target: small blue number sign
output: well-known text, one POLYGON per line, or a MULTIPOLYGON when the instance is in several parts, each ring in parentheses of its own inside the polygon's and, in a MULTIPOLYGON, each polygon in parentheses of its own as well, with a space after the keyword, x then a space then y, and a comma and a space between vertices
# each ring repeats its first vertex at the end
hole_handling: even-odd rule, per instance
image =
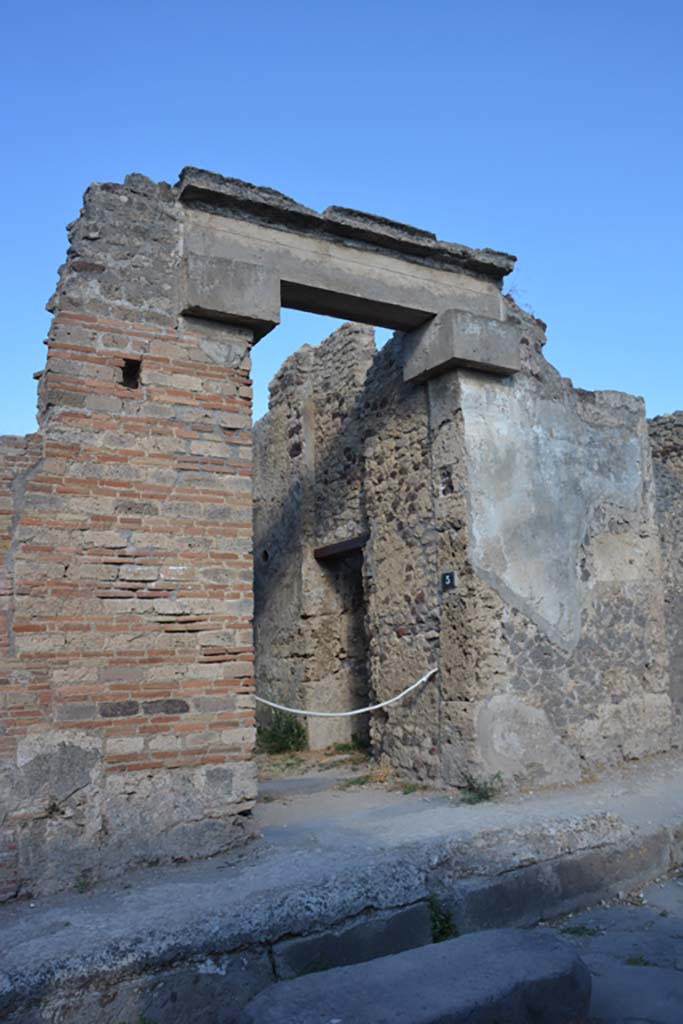
POLYGON ((442 591, 447 591, 451 590, 455 588, 455 574, 453 571, 442 573, 441 581, 442 587, 442 591))

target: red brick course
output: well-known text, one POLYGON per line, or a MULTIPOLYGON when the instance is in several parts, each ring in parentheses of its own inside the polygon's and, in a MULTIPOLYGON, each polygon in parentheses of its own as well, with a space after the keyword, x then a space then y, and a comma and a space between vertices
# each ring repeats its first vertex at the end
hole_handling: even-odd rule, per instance
MULTIPOLYGON (((0 685, 0 758, 12 765, 19 743, 29 735, 90 732, 99 737, 103 774, 242 764, 250 758, 254 731, 253 691, 251 513, 251 392, 246 331, 232 331, 245 353, 238 367, 217 366, 201 350, 201 329, 163 327, 59 311, 50 331, 46 369, 40 381, 41 432, 26 438, 3 438, 0 459, 0 536, 5 560, 0 582, 3 670, 0 685), (132 390, 121 383, 124 358, 141 360, 140 385, 132 390)), ((0 834, 0 900, 33 880, 23 878, 17 834, 35 815, 18 796, 0 834)), ((249 807, 249 797, 226 794, 225 809, 249 807)), ((50 786, 33 795, 42 814, 50 786)))

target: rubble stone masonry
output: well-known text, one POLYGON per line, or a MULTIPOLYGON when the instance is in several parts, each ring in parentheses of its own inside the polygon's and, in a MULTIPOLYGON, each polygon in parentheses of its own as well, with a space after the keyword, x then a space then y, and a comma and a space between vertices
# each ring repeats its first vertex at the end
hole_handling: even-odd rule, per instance
POLYGON ((667 416, 659 416, 649 422, 657 495, 657 511, 662 547, 662 564, 665 593, 665 604, 671 676, 671 687, 674 713, 673 724, 673 738, 676 746, 683 747, 683 412, 679 411, 667 416))

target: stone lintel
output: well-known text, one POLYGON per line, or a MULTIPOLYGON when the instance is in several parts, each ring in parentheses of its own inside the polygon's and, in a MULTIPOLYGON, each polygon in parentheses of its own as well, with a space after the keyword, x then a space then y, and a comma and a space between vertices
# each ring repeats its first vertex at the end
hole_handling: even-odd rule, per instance
POLYGON ((502 376, 508 376, 520 370, 520 339, 518 330, 511 323, 477 315, 457 309, 449 309, 437 315, 426 324, 413 331, 407 338, 406 358, 404 366, 404 381, 421 381, 457 367, 475 369, 502 376))
POLYGON ((216 213, 256 220, 291 231, 347 240, 355 246, 385 249, 403 257, 450 269, 465 271, 499 283, 514 268, 515 256, 487 248, 476 249, 457 243, 440 240, 432 233, 380 216, 336 206, 329 207, 321 214, 274 190, 188 166, 181 173, 176 188, 182 203, 216 213))
POLYGON ((254 340, 258 340, 280 323, 280 278, 271 268, 252 263, 221 257, 209 257, 193 253, 184 255, 181 278, 181 313, 189 315, 246 326, 254 331, 254 340))
MULTIPOLYGON (((374 289, 370 285, 366 294, 353 294, 350 290, 346 292, 283 279, 281 287, 281 300, 283 306, 303 311, 400 331, 410 331, 423 324, 434 315, 433 310, 423 308, 430 303, 400 304, 387 301, 372 293, 374 289)), ((395 289, 395 296, 400 298, 400 289, 395 289)))

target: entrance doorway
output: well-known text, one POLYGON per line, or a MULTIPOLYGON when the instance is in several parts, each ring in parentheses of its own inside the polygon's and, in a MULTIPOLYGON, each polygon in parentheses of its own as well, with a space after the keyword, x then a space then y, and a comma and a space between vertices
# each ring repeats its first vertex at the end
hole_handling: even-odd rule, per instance
MULTIPOLYGON (((351 711, 370 704, 369 689, 368 638, 363 580, 363 559, 362 548, 346 552, 318 558, 322 579, 320 614, 316 623, 314 642, 317 650, 315 678, 306 686, 308 707, 321 710, 351 711)), ((307 719, 308 742, 311 749, 317 750, 340 744, 352 744, 358 747, 368 747, 370 735, 370 713, 361 715, 333 718, 311 717, 307 719)))
MULTIPOLYGON (((271 381, 268 412, 254 425, 254 574, 257 696, 290 708, 347 713, 370 704, 368 651, 370 638, 363 571, 363 547, 369 537, 363 500, 365 423, 359 412, 365 396, 366 380, 377 355, 374 329, 365 325, 345 323, 317 345, 302 345, 286 359, 271 381)), ((370 734, 370 714, 339 717, 300 717, 308 750, 321 751, 340 747, 367 748, 370 734)), ((256 718, 263 729, 271 727, 275 716, 259 703, 256 718)), ((309 314, 310 326, 320 328, 322 319, 309 314)))

